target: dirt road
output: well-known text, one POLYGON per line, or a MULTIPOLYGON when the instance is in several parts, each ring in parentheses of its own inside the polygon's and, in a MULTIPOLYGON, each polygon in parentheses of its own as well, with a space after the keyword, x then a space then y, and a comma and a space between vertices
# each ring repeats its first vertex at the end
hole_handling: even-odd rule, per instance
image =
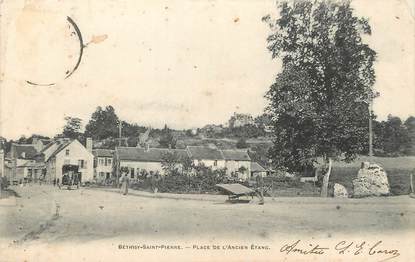
POLYGON ((202 239, 206 241, 214 241, 220 239, 248 239, 252 241, 270 241, 274 238, 292 238, 298 236, 322 239, 334 238, 346 235, 407 234, 415 229, 415 210, 414 199, 405 196, 373 199, 332 199, 310 198, 278 198, 274 200, 269 199, 264 206, 253 204, 224 204, 225 197, 212 201, 203 201, 147 198, 129 195, 125 196, 116 193, 90 189, 70 190, 61 190, 48 186, 29 186, 15 189, 20 196, 13 206, 0 206, 1 218, 0 227, 1 243, 3 247, 16 241, 11 247, 21 245, 27 247, 52 243, 95 243, 103 240, 118 243, 127 239, 153 239, 157 240, 176 239, 202 239))

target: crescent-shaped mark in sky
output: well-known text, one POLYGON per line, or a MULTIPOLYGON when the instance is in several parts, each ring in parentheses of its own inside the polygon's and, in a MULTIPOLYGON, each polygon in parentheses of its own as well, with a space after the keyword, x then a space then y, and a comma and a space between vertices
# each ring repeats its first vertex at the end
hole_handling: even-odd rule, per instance
POLYGON ((84 45, 81 32, 76 24, 73 20, 73 19, 68 16, 67 15, 67 20, 70 24, 71 23, 75 30, 79 39, 80 45, 80 51, 78 59, 76 64, 74 68, 69 72, 65 78, 66 79, 73 74, 76 69, 77 69, 80 64, 82 58, 84 45))
MULTIPOLYGON (((68 16, 67 15, 67 20, 74 28, 79 40, 80 44, 80 51, 78 59, 74 67, 71 71, 67 71, 67 76, 64 78, 66 79, 71 76, 74 72, 79 66, 82 58, 84 45, 81 32, 76 24, 73 20, 73 19, 68 16)), ((31 85, 42 86, 51 86, 56 84, 54 83, 45 84, 43 83, 37 83, 30 81, 26 80, 26 84, 27 83, 31 85)))
POLYGON ((55 83, 45 84, 40 83, 36 83, 26 80, 26 84, 27 83, 31 85, 42 86, 50 86, 55 85, 55 83))

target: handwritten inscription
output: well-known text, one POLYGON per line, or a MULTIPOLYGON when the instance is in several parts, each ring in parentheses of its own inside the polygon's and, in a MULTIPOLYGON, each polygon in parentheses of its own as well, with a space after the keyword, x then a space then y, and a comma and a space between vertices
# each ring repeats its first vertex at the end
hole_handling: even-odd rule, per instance
POLYGON ((321 255, 325 254, 325 250, 329 250, 329 248, 327 247, 320 247, 317 243, 317 245, 310 244, 309 247, 304 248, 300 248, 296 246, 300 243, 300 240, 298 240, 292 244, 285 244, 280 250, 280 252, 284 252, 287 254, 293 253, 297 253, 305 255, 312 254, 321 255))
POLYGON ((285 244, 280 248, 280 252, 287 254, 316 255, 325 255, 329 250, 333 250, 340 255, 351 254, 355 256, 360 255, 367 255, 372 256, 376 255, 385 256, 383 261, 392 259, 400 256, 399 250, 395 249, 389 249, 382 247, 382 240, 375 243, 369 243, 365 241, 360 242, 346 241, 341 241, 336 244, 332 247, 324 247, 317 244, 310 243, 310 244, 301 243, 301 240, 298 240, 290 244, 285 244))
MULTIPOLYGON (((384 261, 391 260, 400 256, 401 254, 399 250, 387 248, 386 244, 381 240, 372 242, 366 241, 350 241, 344 240, 323 245, 319 243, 311 242, 307 242, 303 240, 298 240, 286 243, 279 247, 279 252, 288 256, 326 256, 344 256, 349 258, 354 256, 371 257, 378 261, 384 261)), ((194 243, 185 245, 175 244, 164 244, 119 244, 117 249, 138 250, 157 250, 161 251, 166 250, 182 250, 180 251, 192 250, 202 252, 214 252, 218 250, 229 252, 244 252, 248 251, 261 252, 266 252, 274 250, 273 246, 262 244, 239 244, 235 243, 223 244, 210 244, 194 243)))

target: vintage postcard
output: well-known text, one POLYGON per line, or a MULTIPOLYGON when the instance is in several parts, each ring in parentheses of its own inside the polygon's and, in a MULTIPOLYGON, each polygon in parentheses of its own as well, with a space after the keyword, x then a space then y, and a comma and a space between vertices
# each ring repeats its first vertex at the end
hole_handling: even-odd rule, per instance
POLYGON ((1 0, 0 9, 0 261, 347 261, 411 261, 415 256, 415 2, 411 0, 152 0, 1 0))

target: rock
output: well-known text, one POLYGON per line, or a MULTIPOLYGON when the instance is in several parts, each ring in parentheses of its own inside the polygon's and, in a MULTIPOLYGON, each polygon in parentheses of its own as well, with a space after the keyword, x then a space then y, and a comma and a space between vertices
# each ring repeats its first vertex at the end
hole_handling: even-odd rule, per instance
POLYGON ((346 198, 348 197, 348 193, 346 188, 343 185, 335 183, 334 186, 334 192, 333 196, 336 197, 346 197, 346 198))
POLYGON ((386 173, 380 165, 366 162, 363 162, 361 168, 358 172, 357 178, 352 181, 353 185, 353 197, 385 196, 390 194, 390 189, 386 173))

